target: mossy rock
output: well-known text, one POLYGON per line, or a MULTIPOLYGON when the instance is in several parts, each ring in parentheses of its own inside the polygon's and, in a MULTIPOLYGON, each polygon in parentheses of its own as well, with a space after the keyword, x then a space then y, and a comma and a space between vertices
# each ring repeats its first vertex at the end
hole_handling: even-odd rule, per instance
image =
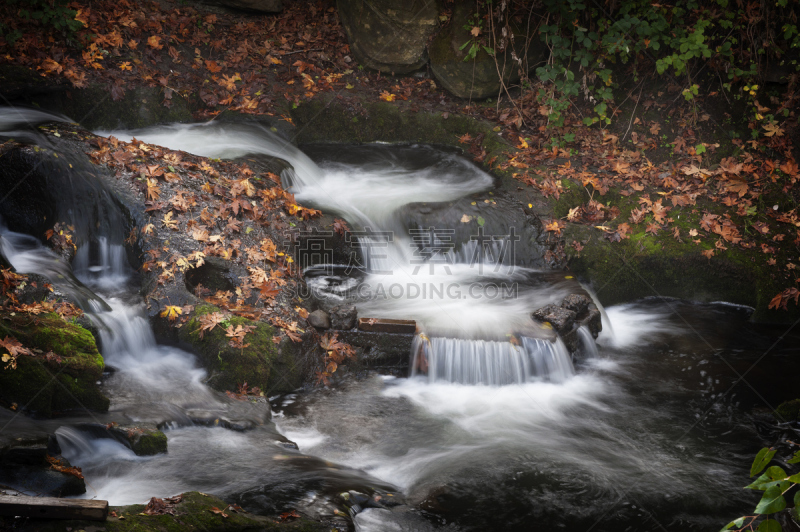
POLYGON ((243 512, 225 511, 228 506, 226 502, 216 497, 196 492, 183 493, 183 500, 174 507, 175 515, 156 515, 150 516, 143 514, 146 505, 141 504, 119 507, 111 507, 109 513, 114 512, 117 517, 109 516, 105 522, 77 521, 46 521, 28 520, 15 523, 9 518, 4 523, 0 517, 0 523, 17 530, 29 532, 62 532, 66 530, 77 530, 113 532, 175 532, 196 531, 200 532, 277 531, 315 532, 329 531, 330 527, 303 517, 284 522, 243 512), (226 512, 227 518, 212 511, 212 507, 226 512))
POLYGON ((347 35, 351 50, 357 60, 367 67, 384 72, 393 72, 399 74, 409 73, 423 66, 427 62, 426 44, 438 25, 437 17, 439 9, 438 2, 419 0, 338 0, 337 4, 341 21, 347 35))
POLYGON ((282 342, 278 346, 272 339, 279 333, 270 325, 240 317, 232 317, 222 326, 218 325, 212 331, 205 331, 201 339, 199 317, 214 312, 220 312, 219 308, 207 303, 196 307, 187 323, 179 329, 179 339, 198 355, 202 366, 209 372, 208 385, 220 391, 234 391, 245 382, 251 387, 256 386, 266 393, 280 393, 293 391, 302 385, 306 378, 307 365, 299 355, 299 349, 295 349, 291 342, 282 342), (245 344, 249 345, 243 349, 231 347, 225 331, 229 325, 235 328, 240 325, 256 327, 245 336, 245 344))
POLYGON ((800 416, 800 399, 792 399, 794 400, 786 401, 778 406, 775 411, 775 415, 780 422, 785 422, 796 421, 800 416))
POLYGON ((17 368, 0 370, 0 402, 7 405, 15 403, 26 412, 45 417, 72 410, 83 409, 98 411, 108 411, 109 399, 100 392, 97 382, 103 374, 104 362, 91 333, 78 325, 66 321, 56 314, 43 314, 38 316, 25 315, 5 316, 0 321, 0 335, 14 337, 26 348, 40 350, 42 354, 33 357, 21 355, 17 359, 17 368), (61 361, 47 360, 42 356, 50 351, 59 356, 61 361))
POLYGON ((96 83, 84 89, 70 89, 69 93, 65 91, 61 91, 23 97, 25 103, 67 116, 72 119, 80 122, 83 127, 89 130, 104 129, 128 129, 141 128, 158 124, 177 122, 189 122, 193 120, 192 110, 200 107, 199 97, 185 99, 175 94, 169 102, 170 107, 164 106, 164 89, 157 87, 138 87, 128 89, 121 100, 115 101, 108 96, 110 88, 96 83))
POLYGON ((464 148, 458 139, 467 133, 474 138, 483 135, 482 147, 487 151, 487 160, 496 156, 500 158, 503 152, 509 150, 510 146, 488 122, 461 115, 444 116, 440 113, 412 112, 397 103, 381 102, 364 102, 363 112, 359 115, 337 103, 334 98, 325 98, 302 104, 290 112, 297 126, 297 144, 324 143, 361 143, 380 142, 417 143, 464 148))
MULTIPOLYGON (((471 21, 475 9, 474 4, 463 2, 455 2, 451 24, 434 38, 429 47, 431 69, 437 81, 447 90, 458 97, 481 99, 499 95, 501 88, 501 80, 507 86, 520 80, 520 65, 512 58, 511 46, 496 57, 491 55, 478 44, 470 33, 471 21), (472 59, 468 58, 468 53, 473 46, 478 46, 478 50, 472 59)), ((538 62, 532 55, 537 53, 543 54, 543 46, 536 40, 537 47, 531 46, 529 53, 529 60, 531 64, 538 62)), ((516 51, 519 57, 525 56, 521 49, 516 51)), ((525 38, 520 36, 519 42, 527 42, 525 38)))
POLYGON ((789 312, 767 309, 771 298, 782 289, 772 278, 758 255, 760 251, 732 248, 708 258, 701 253, 713 244, 696 245, 690 242, 679 242, 666 231, 656 236, 638 230, 628 239, 612 243, 606 239, 601 231, 583 225, 569 224, 562 232, 568 253, 568 267, 580 278, 591 283, 601 303, 608 305, 623 303, 646 297, 669 297, 701 302, 721 301, 749 306, 755 309, 751 319, 756 322, 775 323, 790 323, 798 318, 799 311, 790 307, 789 312), (575 252, 570 244, 574 241, 582 242, 584 247, 580 252, 575 252))

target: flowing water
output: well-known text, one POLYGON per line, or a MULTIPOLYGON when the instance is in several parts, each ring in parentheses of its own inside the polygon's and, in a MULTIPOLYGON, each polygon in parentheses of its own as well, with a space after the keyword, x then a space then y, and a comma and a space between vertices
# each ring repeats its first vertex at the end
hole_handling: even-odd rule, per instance
POLYGON ((241 405, 207 389, 191 354, 156 344, 137 299, 120 243, 101 234, 76 253, 74 274, 33 239, 6 230, 0 238, 1 249, 18 270, 44 274, 80 297, 99 326, 104 357, 114 371, 102 382, 113 406, 98 422, 114 419, 156 422, 168 427, 169 453, 143 459, 110 440, 92 439, 72 427, 74 420, 59 420, 58 438, 69 458, 84 469, 91 496, 122 504, 194 489, 222 495, 252 510, 270 513, 297 506, 330 514, 327 496, 343 489, 401 491, 416 510, 411 513, 369 508, 354 517, 357 530, 529 530, 533 528, 572 530, 713 530, 752 508, 758 497, 743 489, 752 457, 767 437, 753 430, 753 415, 792 396, 790 386, 776 386, 771 376, 796 370, 797 336, 774 342, 781 331, 748 325, 746 308, 654 299, 610 308, 597 345, 587 330, 579 330, 581 356, 576 368, 560 339, 531 322, 529 312, 581 288, 563 275, 519 267, 506 246, 509 233, 486 217, 488 245, 465 238, 459 210, 448 214, 434 230, 415 223, 414 209, 469 198, 488 199, 493 179, 456 154, 423 146, 308 147, 303 153, 260 126, 211 123, 112 133, 208 156, 229 158, 257 154, 282 157, 294 167, 281 176, 300 201, 341 215, 359 235, 365 263, 337 269, 311 268, 306 277, 319 298, 355 302, 361 316, 416 319, 421 329, 410 356, 426 355, 427 373, 404 378, 373 375, 347 378, 336 388, 272 398, 273 425, 267 405, 241 405), (206 426, 221 417, 248 431, 206 426), (286 439, 296 442, 300 452, 285 448, 286 439), (516 287, 503 297, 502 284, 516 287))

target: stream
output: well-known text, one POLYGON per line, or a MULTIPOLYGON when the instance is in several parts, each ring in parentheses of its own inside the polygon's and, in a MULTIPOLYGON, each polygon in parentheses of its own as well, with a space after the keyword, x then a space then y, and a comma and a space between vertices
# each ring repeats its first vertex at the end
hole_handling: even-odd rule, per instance
POLYGON ((37 422, 15 416, 4 430, 26 431, 32 424, 54 428, 65 456, 85 474, 88 498, 106 499, 113 505, 138 503, 191 490, 213 493, 256 513, 275 514, 297 506, 315 515, 331 515, 336 494, 344 490, 403 494, 409 506, 403 511, 368 507, 353 517, 359 531, 414 530, 718 530, 732 518, 752 510, 759 496, 745 489, 752 457, 772 434, 756 431, 758 413, 794 396, 788 379, 773 378, 798 370, 798 335, 779 339, 786 329, 749 324, 749 309, 723 303, 705 304, 653 298, 605 309, 603 330, 595 343, 584 330, 582 356, 573 359, 554 331, 533 324, 530 312, 582 288, 569 275, 520 266, 514 255, 514 240, 500 206, 467 231, 460 205, 470 200, 491 202, 494 179, 454 151, 419 145, 307 146, 301 151, 261 126, 211 123, 161 126, 147 130, 100 132, 211 157, 278 156, 293 166, 280 177, 300 202, 339 215, 360 235, 365 264, 311 267, 305 277, 318 298, 356 304, 360 315, 416 320, 422 331, 409 358, 425 351, 429 370, 423 375, 414 361, 409 378, 372 374, 344 378, 339 386, 274 397, 255 405, 232 400, 204 385, 205 374, 190 353, 155 343, 121 240, 102 233, 80 249, 70 266, 32 237, 0 229, 0 250, 18 272, 42 274, 79 301, 98 326, 108 372, 101 386, 112 402, 109 414, 37 422), (168 454, 140 458, 114 440, 95 439, 72 427, 83 421, 108 422, 118 420, 159 423, 167 426, 168 454), (428 204, 453 205, 434 228, 420 222, 428 204), (469 240, 478 225, 491 237, 488 242, 469 240), (244 430, 229 430, 207 421, 223 418, 244 430))

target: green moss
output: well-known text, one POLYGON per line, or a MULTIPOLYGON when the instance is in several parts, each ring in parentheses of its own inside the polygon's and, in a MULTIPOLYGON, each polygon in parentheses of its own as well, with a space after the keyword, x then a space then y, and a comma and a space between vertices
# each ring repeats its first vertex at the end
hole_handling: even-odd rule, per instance
POLYGON ((167 436, 162 432, 157 430, 155 431, 147 431, 134 437, 131 443, 131 448, 137 456, 148 456, 157 454, 167 452, 167 436))
POLYGON ((13 529, 30 532, 62 532, 66 530, 103 530, 107 532, 173 532, 196 531, 206 532, 251 531, 281 531, 314 532, 329 531, 328 527, 306 518, 302 518, 283 523, 273 519, 241 512, 226 511, 227 518, 211 511, 212 507, 223 511, 229 506, 226 502, 216 497, 196 492, 183 493, 183 500, 174 507, 175 515, 144 515, 145 504, 110 508, 118 517, 109 516, 107 520, 101 523, 85 521, 42 521, 30 520, 13 529))
POLYGON ((274 393, 291 391, 302 385, 304 364, 287 349, 280 349, 273 340, 276 334, 275 329, 267 324, 233 316, 223 327, 219 326, 210 331, 205 331, 201 339, 199 317, 212 312, 220 312, 220 308, 207 304, 196 307, 189 321, 180 329, 179 336, 182 341, 188 343, 201 358, 204 366, 209 372, 209 384, 217 390, 236 390, 238 386, 246 382, 250 386, 257 386, 266 392, 274 393), (243 349, 231 347, 224 329, 228 326, 256 326, 245 338, 245 344, 250 344, 243 349))
POLYGON ((783 422, 794 421, 800 417, 800 399, 794 399, 783 403, 778 406, 775 411, 775 414, 779 421, 783 422))
POLYGON ((42 416, 50 416, 58 412, 83 408, 99 411, 107 411, 110 401, 98 390, 97 383, 103 373, 104 363, 91 333, 78 325, 65 321, 56 314, 44 314, 37 316, 6 316, 0 322, 0 335, 15 337, 26 348, 39 350, 43 354, 51 351, 61 358, 61 362, 47 360, 40 355, 34 357, 24 356, 17 357, 17 369, 0 370, 0 401, 6 404, 16 403, 26 410, 42 416))
POLYGON ((743 250, 732 246, 726 251, 719 251, 710 259, 701 254, 703 250, 712 248, 713 244, 707 241, 697 245, 691 242, 685 232, 681 243, 667 231, 663 231, 657 236, 646 233, 640 229, 634 232, 629 239, 613 243, 605 239, 602 232, 589 227, 569 224, 563 233, 569 252, 568 267, 585 280, 591 281, 601 302, 607 305, 620 303, 651 296, 673 297, 702 302, 722 301, 754 307, 753 321, 783 323, 797 319, 798 312, 768 310, 769 300, 781 289, 767 272, 759 250, 743 250), (579 253, 574 251, 569 245, 573 240, 584 242, 584 249, 579 253))
POLYGON ((487 160, 511 148, 493 129, 489 123, 461 115, 451 115, 445 119, 440 113, 410 112, 401 104, 385 102, 364 102, 364 119, 354 116, 353 112, 328 99, 321 99, 306 103, 291 111, 292 117, 298 127, 298 143, 332 142, 345 143, 392 142, 415 142, 464 148, 458 138, 467 133, 475 138, 484 133, 483 147, 487 150, 487 160))

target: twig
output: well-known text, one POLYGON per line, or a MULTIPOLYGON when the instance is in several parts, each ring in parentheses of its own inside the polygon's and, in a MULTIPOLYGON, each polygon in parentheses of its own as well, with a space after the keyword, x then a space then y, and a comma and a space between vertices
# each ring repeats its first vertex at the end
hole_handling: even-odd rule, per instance
POLYGON ((628 128, 623 136, 620 140, 620 142, 623 142, 628 133, 629 132, 633 122, 635 116, 635 112, 638 106, 643 88, 643 84, 642 84, 639 95, 636 102, 634 109, 632 113, 631 119, 630 119, 628 128))

